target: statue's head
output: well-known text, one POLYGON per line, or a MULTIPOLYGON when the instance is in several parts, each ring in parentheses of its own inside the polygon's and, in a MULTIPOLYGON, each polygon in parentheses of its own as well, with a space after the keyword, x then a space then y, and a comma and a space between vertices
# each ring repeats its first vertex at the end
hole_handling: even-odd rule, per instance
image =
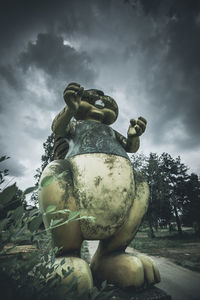
POLYGON ((76 120, 91 120, 98 121, 105 124, 110 125, 115 122, 118 116, 118 106, 114 99, 109 96, 105 95, 102 91, 95 89, 91 89, 89 90, 85 90, 82 96, 80 107, 74 117, 75 117, 76 120))

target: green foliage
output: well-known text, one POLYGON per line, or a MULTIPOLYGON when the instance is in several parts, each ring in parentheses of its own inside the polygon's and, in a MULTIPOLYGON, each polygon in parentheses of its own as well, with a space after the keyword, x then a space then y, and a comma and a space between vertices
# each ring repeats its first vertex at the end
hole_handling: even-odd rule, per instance
POLYGON ((51 184, 55 181, 55 177, 51 175, 48 176, 45 177, 45 179, 44 177, 40 184, 41 188, 47 187, 47 186, 51 184))
MULTIPOLYGON (((8 174, 8 169, 3 169, 5 170, 0 170, 0 185, 6 180, 4 179, 8 174)), ((1 156, 0 158, 0 162, 2 162, 10 158, 6 156, 1 156)), ((1 191, 1 187, 0 189, 1 191)))
MULTIPOLYGON (((51 243, 50 235, 43 231, 40 231, 39 228, 42 222, 42 217, 37 208, 31 211, 28 215, 23 206, 19 206, 14 211, 9 211, 6 218, 0 221, 0 230, 1 234, 0 245, 0 285, 4 287, 4 299, 35 299, 33 300, 47 299, 110 299, 111 291, 105 292, 105 282, 101 289, 94 288, 91 293, 91 297, 83 290, 81 293, 77 294, 76 279, 72 280, 67 289, 62 287, 61 277, 57 274, 53 276, 59 266, 56 262, 56 254, 60 249, 57 248, 51 249, 50 241, 51 243), (23 244, 27 249, 25 253, 18 251, 23 244), (28 245, 31 245, 31 253, 28 250, 28 245)), ((46 214, 57 213, 56 207, 51 206, 46 209, 46 214)), ((73 271, 70 269, 66 270, 62 268, 62 273, 63 277, 67 277, 73 271)), ((73 212, 71 215, 71 220, 77 218, 79 214, 73 212)), ((52 224, 51 229, 61 225, 52 224)), ((64 258, 59 265, 62 266, 65 262, 64 258)), ((86 255, 86 246, 85 244, 84 255, 86 255)))
MULTIPOLYGON (((36 300, 67 299, 110 299, 111 291, 106 291, 108 286, 105 282, 100 289, 94 287, 89 297, 87 292, 83 290, 77 294, 77 280, 73 278, 67 288, 62 286, 61 278, 56 272, 57 268, 62 266, 65 262, 65 259, 61 260, 60 265, 56 264, 56 254, 60 249, 57 248, 51 249, 51 239, 49 231, 39 230, 42 223, 42 216, 37 207, 28 212, 20 200, 17 207, 11 210, 7 209, 6 214, 0 221, 0 286, 3 286, 3 298, 6 300, 19 299, 23 300, 32 299, 36 300)), ((94 217, 80 216, 80 211, 72 212, 68 209, 58 210, 55 205, 50 205, 46 210, 44 214, 61 215, 67 215, 67 219, 55 219, 50 226, 50 230, 54 228, 75 220, 86 218, 94 222, 94 217)), ((6 188, 0 192, 1 210, 12 206, 18 190, 15 184, 6 188)), ((23 192, 20 196, 21 200, 28 194, 34 191, 37 187, 30 187, 23 192)), ((82 248, 82 257, 88 255, 87 243, 85 242, 82 248)), ((67 277, 73 270, 69 268, 68 270, 62 269, 62 277, 67 277)))
POLYGON ((200 244, 200 238, 195 235, 193 229, 187 227, 183 228, 183 234, 180 236, 177 232, 170 232, 166 229, 159 229, 154 239, 151 239, 148 235, 148 229, 143 227, 137 234, 133 241, 131 242, 130 246, 139 251, 147 254, 161 257, 165 257, 182 266, 189 269, 200 272, 200 254, 199 250, 200 244))
MULTIPOLYGON (((24 208, 21 204, 14 210, 8 212, 6 218, 0 221, 0 232, 1 236, 0 243, 0 261, 1 265, 0 278, 1 285, 4 285, 4 299, 13 299, 13 297, 21 299, 52 299, 56 297, 56 299, 63 299, 62 288, 61 277, 56 274, 56 276, 52 276, 58 267, 55 263, 55 259, 58 248, 51 249, 51 241, 50 236, 47 232, 39 230, 42 220, 42 216, 37 209, 32 210, 28 215, 24 208), (20 253, 19 250, 22 245, 31 245, 31 252, 20 253)), ((68 298, 66 299, 76 299, 75 295, 76 287, 76 283, 74 280, 65 292, 68 298)), ((8 189, 9 188, 0 193, 0 197, 5 196, 4 205, 12 199, 14 189, 8 189)), ((45 214, 57 213, 55 206, 49 206, 46 211, 45 214)), ((80 213, 70 212, 72 220, 76 219, 79 214, 80 213)), ((72 270, 63 270, 62 271, 64 277, 69 275, 72 270)), ((61 226, 54 223, 50 229, 61 226)), ((29 190, 26 190, 26 194, 32 191, 31 187, 29 190)), ((64 258, 60 264, 64 265, 64 258)))
POLYGON ((113 285, 107 284, 107 283, 106 281, 102 282, 100 289, 96 288, 98 287, 93 287, 92 291, 91 292, 90 299, 93 300, 101 300, 118 299, 114 296, 115 297, 112 297, 116 289, 113 285))
MULTIPOLYGON (((26 206, 26 202, 24 200, 24 195, 23 195, 21 190, 15 185, 17 184, 13 184, 13 185, 6 187, 2 190, 1 186, 0 189, 0 220, 6 217, 8 211, 12 210, 16 208, 20 205, 26 206)), ((7 169, 5 170, 0 170, 0 187, 5 180, 5 178, 9 173, 7 169)), ((9 159, 9 157, 3 156, 0 158, 0 162, 2 162, 8 159, 9 159)))
MULTIPOLYGON (((148 157, 143 155, 134 155, 132 158, 132 162, 134 170, 139 171, 146 179, 149 185, 150 190, 149 205, 146 217, 150 230, 150 234, 153 238, 155 235, 153 230, 153 226, 157 230, 158 226, 162 224, 169 224, 175 218, 180 235, 182 233, 181 224, 181 217, 187 223, 190 219, 190 224, 194 222, 200 224, 199 214, 198 214, 200 207, 200 186, 197 174, 189 176, 188 173, 188 169, 181 161, 180 157, 172 158, 167 152, 159 156, 152 152, 148 157)), ((136 181, 138 177, 136 172, 136 181)))
MULTIPOLYGON (((42 218, 37 208, 28 215, 23 205, 19 205, 18 207, 7 212, 7 216, 0 221, 0 262, 1 264, 0 279, 1 284, 4 285, 4 299, 14 299, 12 297, 24 299, 45 299, 49 294, 48 288, 50 284, 56 288, 57 288, 60 278, 51 279, 51 275, 55 268, 53 264, 55 260, 55 256, 57 249, 50 250, 50 239, 48 235, 39 232, 38 229, 42 222, 42 218), (32 252, 25 255, 19 252, 19 246, 24 245, 33 244, 32 252)), ((9 206, 17 189, 15 185, 13 185, 3 190, 0 194, 1 204, 4 206, 9 206)), ((31 187, 30 189, 25 191, 23 195, 32 191, 31 187)))
POLYGON ((186 195, 186 187, 188 179, 188 173, 187 175, 188 168, 182 163, 180 157, 178 157, 174 159, 168 154, 167 153, 163 153, 160 158, 160 168, 164 176, 164 180, 168 198, 174 215, 176 219, 177 226, 179 234, 182 234, 180 215, 182 212, 183 205, 186 195))
POLYGON ((17 191, 17 189, 16 184, 14 184, 6 188, 1 192, 0 197, 0 201, 3 206, 4 204, 4 206, 9 204, 12 200, 17 191))
POLYGON ((200 182, 198 177, 196 174, 192 173, 189 178, 186 188, 186 194, 187 196, 184 202, 183 209, 183 219, 182 217, 183 223, 187 226, 194 226, 195 231, 198 236, 200 236, 200 213, 199 215, 200 207, 200 182))
POLYGON ((143 230, 138 232, 136 236, 132 242, 131 242, 130 246, 139 251, 150 254, 151 255, 158 255, 158 257, 160 253, 159 251, 160 249, 173 248, 182 248, 187 244, 196 242, 198 243, 200 242, 199 238, 195 237, 192 229, 191 232, 184 232, 184 234, 180 237, 177 232, 169 233, 168 229, 164 229, 158 230, 156 238, 152 240, 148 235, 148 231, 149 230, 145 229, 143 230))

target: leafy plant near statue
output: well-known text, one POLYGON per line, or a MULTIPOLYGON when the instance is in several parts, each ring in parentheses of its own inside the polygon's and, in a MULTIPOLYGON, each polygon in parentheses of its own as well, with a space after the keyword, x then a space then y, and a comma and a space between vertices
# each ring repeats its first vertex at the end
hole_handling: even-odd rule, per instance
MULTIPOLYGON (((16 183, 0 190, 0 214, 3 210, 0 221, 0 284, 3 288, 4 294, 4 299, 32 299, 63 299, 63 293, 67 295, 68 299, 79 299, 76 292, 76 281, 73 277, 67 288, 63 291, 61 282, 61 278, 58 274, 54 276, 56 269, 65 263, 65 259, 62 259, 59 264, 55 264, 55 255, 59 249, 51 247, 50 235, 48 231, 39 229, 42 222, 42 216, 37 208, 28 212, 25 208, 24 201, 26 195, 36 190, 38 187, 31 187, 20 193, 20 197, 15 198, 18 191, 16 183)), ((109 294, 104 292, 106 285, 105 283, 99 291, 95 288, 92 292, 92 299, 105 299, 109 294)), ((64 216, 67 212, 68 218, 64 222, 71 222, 79 217, 79 212, 62 211, 58 212, 64 216)), ((51 214, 58 213, 55 206, 49 206, 44 214, 51 214)), ((62 225, 62 220, 54 220, 49 229, 62 225)), ((1 180, 2 184, 5 178, 8 174, 8 170, 0 170, 1 180)), ((68 277, 72 271, 71 269, 66 270, 62 269, 62 277, 68 277)), ((83 290, 79 297, 87 300, 87 295, 83 290)), ((6 156, 0 158, 0 162, 6 160, 6 156)), ((43 183, 48 185, 51 180, 49 177, 49 182, 43 183)), ((87 219, 94 220, 91 217, 87 219)))

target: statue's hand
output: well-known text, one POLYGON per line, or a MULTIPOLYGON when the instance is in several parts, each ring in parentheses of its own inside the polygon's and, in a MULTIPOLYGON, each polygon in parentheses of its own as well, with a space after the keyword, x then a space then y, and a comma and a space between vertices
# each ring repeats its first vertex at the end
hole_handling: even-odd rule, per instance
POLYGON ((80 105, 82 95, 84 90, 83 87, 80 86, 80 84, 72 82, 72 83, 69 84, 64 91, 63 96, 66 103, 70 109, 74 112, 76 112, 78 109, 80 105))
POLYGON ((133 119, 130 120, 130 125, 128 131, 128 138, 131 138, 137 136, 141 136, 144 132, 146 128, 147 121, 142 117, 139 117, 137 121, 133 119))

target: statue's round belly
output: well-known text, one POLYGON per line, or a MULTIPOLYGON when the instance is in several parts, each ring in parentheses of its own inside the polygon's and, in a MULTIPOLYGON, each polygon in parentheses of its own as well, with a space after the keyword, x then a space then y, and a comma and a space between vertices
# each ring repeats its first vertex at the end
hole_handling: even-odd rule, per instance
POLYGON ((100 153, 77 155, 69 159, 72 168, 72 172, 74 187, 74 195, 77 201, 77 205, 82 210, 81 215, 95 216, 95 223, 92 223, 87 220, 81 220, 80 222, 82 234, 85 239, 103 239, 113 235, 116 231, 123 223, 132 204, 134 198, 135 188, 132 167, 130 161, 124 157, 100 153))

